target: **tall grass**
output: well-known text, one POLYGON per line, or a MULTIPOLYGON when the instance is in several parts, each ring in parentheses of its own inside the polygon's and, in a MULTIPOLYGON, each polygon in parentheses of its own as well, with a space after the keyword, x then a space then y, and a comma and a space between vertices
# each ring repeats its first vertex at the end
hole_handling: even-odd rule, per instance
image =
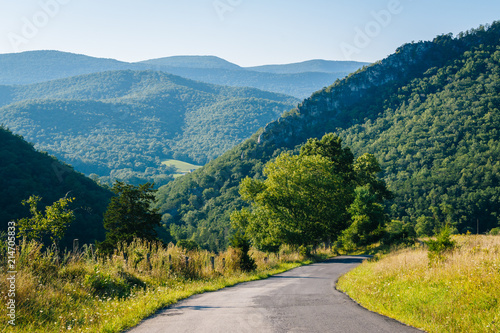
MULTIPOLYGON (((75 253, 68 252, 62 253, 53 248, 43 249, 39 243, 22 241, 16 255, 17 272, 16 287, 16 326, 6 325, 0 328, 0 332, 58 332, 65 331, 88 332, 117 332, 133 326, 159 309, 194 294, 218 289, 244 281, 259 279, 298 266, 307 260, 303 257, 285 247, 279 255, 262 253, 252 249, 251 256, 256 260, 257 270, 249 273, 241 272, 239 268, 240 252, 231 248, 218 255, 205 251, 196 251, 188 252, 171 244, 167 246, 157 243, 146 243, 138 240, 129 245, 121 245, 111 258, 99 258, 91 247, 84 246, 82 250, 75 253), (212 256, 215 264, 212 270, 212 256)), ((7 275, 5 257, 2 252, 0 278, 0 296, 4 305, 7 301, 7 275)), ((3 305, 0 309, 1 326, 7 322, 7 308, 3 305)))
POLYGON ((439 260, 430 260, 427 249, 422 247, 400 250, 377 260, 366 262, 342 277, 336 286, 365 307, 373 311, 378 312, 429 332, 500 332, 500 236, 453 236, 457 246, 454 250, 444 253, 439 260))

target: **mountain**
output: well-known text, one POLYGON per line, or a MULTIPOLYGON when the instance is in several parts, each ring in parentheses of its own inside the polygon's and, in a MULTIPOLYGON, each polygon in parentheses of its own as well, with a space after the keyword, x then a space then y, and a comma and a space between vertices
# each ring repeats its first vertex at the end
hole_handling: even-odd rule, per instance
POLYGON ((384 178, 395 197, 388 205, 390 217, 412 225, 419 235, 429 234, 447 222, 460 232, 472 231, 484 232, 500 224, 500 207, 500 112, 500 21, 491 25, 460 34, 454 38, 451 34, 439 36, 432 41, 405 44, 385 59, 358 71, 307 98, 297 107, 257 132, 249 139, 201 168, 160 188, 158 195, 158 207, 163 215, 164 225, 176 239, 192 239, 210 249, 224 248, 231 233, 229 218, 231 212, 244 206, 238 194, 238 183, 246 176, 261 178, 263 165, 285 151, 296 152, 309 137, 321 137, 324 133, 333 132, 340 135, 357 156, 373 152, 382 165, 384 178))
POLYGON ((80 75, 115 70, 123 70, 127 69, 138 70, 144 70, 148 67, 138 64, 133 64, 110 59, 97 58, 84 55, 70 53, 57 51, 48 50, 46 51, 29 51, 18 53, 0 54, 0 84, 7 85, 16 85, 37 83, 57 79, 70 77, 80 75))
MULTIPOLYGON (((22 85, 31 84, 81 75, 116 70, 150 70, 161 71, 199 81, 215 84, 242 87, 250 87, 294 96, 301 99, 343 77, 358 68, 362 67, 366 63, 340 62, 330 62, 323 66, 327 71, 316 71, 300 73, 287 71, 291 73, 280 74, 270 72, 249 70, 213 56, 178 56, 147 60, 142 62, 132 63, 123 62, 111 59, 104 59, 57 51, 29 51, 20 53, 6 54, 0 54, 0 85, 22 85), (334 70, 337 66, 339 70, 334 70)), ((320 67, 298 65, 307 69, 320 67)), ((280 66, 295 68, 294 64, 280 66)))
POLYGON ((247 70, 279 74, 294 74, 312 72, 333 73, 350 73, 359 69, 360 67, 369 65, 369 63, 364 63, 352 61, 332 61, 317 59, 311 60, 297 63, 276 65, 266 65, 262 66, 246 67, 247 70))
MULTIPOLYGON (((71 246, 73 239, 77 238, 81 244, 104 239, 104 229, 102 223, 103 214, 112 195, 110 191, 101 187, 82 174, 77 172, 70 166, 45 153, 39 152, 19 135, 15 135, 5 128, 0 127, 0 177, 1 181, 0 192, 0 225, 3 230, 7 230, 7 222, 30 216, 29 209, 20 203, 33 195, 38 195, 42 197, 42 205, 50 205, 55 201, 66 196, 76 198, 71 207, 74 211, 76 219, 68 229, 66 235, 62 241, 62 246, 71 246)), ((44 208, 40 206, 40 210, 44 208)))
POLYGON ((242 68, 237 65, 215 56, 170 56, 172 57, 167 57, 142 61, 140 63, 149 65, 169 67, 194 68, 229 69, 233 69, 238 70, 242 68))
POLYGON ((238 88, 219 86, 193 81, 161 72, 145 71, 111 71, 61 79, 32 85, 1 87, 0 122, 35 143, 38 149, 45 150, 72 165, 82 173, 124 179, 134 183, 144 180, 153 180, 160 185, 172 179, 167 175, 176 172, 161 165, 163 159, 172 158, 203 164, 216 157, 248 137, 258 129, 293 107, 298 101, 292 97, 248 88, 238 88))

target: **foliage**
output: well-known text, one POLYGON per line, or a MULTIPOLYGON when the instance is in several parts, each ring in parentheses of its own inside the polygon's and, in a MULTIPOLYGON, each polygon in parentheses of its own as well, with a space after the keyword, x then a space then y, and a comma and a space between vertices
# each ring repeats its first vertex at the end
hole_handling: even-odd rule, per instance
POLYGON ((187 238, 194 237, 201 246, 213 249, 224 248, 228 239, 231 212, 248 206, 238 196, 238 184, 246 177, 263 180, 263 166, 284 152, 298 153, 299 147, 312 137, 320 138, 324 133, 335 132, 352 151, 354 155, 372 154, 380 163, 383 179, 394 195, 390 205, 389 218, 417 229, 419 236, 432 234, 446 223, 450 223, 460 232, 475 231, 479 221, 479 233, 498 226, 500 213, 500 152, 496 143, 500 141, 498 126, 500 120, 498 111, 500 86, 500 23, 496 22, 488 27, 483 27, 461 34, 457 37, 443 36, 433 41, 405 44, 386 59, 361 70, 304 100, 298 107, 260 130, 249 139, 193 173, 180 178, 160 189, 158 206, 164 217, 164 224, 174 234, 187 238))
POLYGON ((309 156, 294 156, 287 154, 282 154, 273 162, 268 163, 264 170, 264 175, 268 177, 264 181, 254 180, 247 177, 241 182, 240 191, 243 199, 252 202, 252 213, 245 210, 239 215, 235 215, 234 221, 247 233, 257 247, 264 249, 275 248, 281 244, 298 245, 296 246, 317 244, 330 238, 334 238, 346 225, 345 207, 349 199, 349 189, 343 186, 342 178, 337 174, 334 164, 327 158, 319 155, 309 156), (245 215, 246 219, 238 218, 245 215))
POLYGON ((220 155, 293 106, 298 100, 292 97, 244 87, 224 87, 193 81, 165 73, 148 71, 114 71, 69 78, 8 89, 6 101, 0 111, 0 122, 36 143, 37 148, 45 150, 72 165, 81 172, 99 175, 102 181, 110 185, 117 179, 136 185, 150 181, 160 186, 172 181, 175 168, 163 165, 161 161, 171 158, 197 164, 203 164, 220 155))
POLYGON ((17 221, 18 231, 18 237, 26 237, 31 240, 43 241, 48 236, 53 244, 57 244, 60 239, 62 239, 69 225, 74 221, 75 217, 74 213, 68 206, 75 198, 69 198, 65 197, 60 199, 49 206, 45 206, 45 212, 38 211, 38 205, 41 200, 40 196, 30 196, 29 199, 22 201, 23 205, 28 205, 32 216, 28 218, 23 218, 17 221))
POLYGON ((328 243, 338 237, 342 231, 349 227, 344 236, 358 245, 367 245, 381 238, 385 220, 384 208, 381 204, 387 191, 383 183, 376 179, 376 173, 380 171, 377 161, 371 155, 363 155, 354 162, 349 148, 343 148, 341 139, 329 132, 321 140, 311 139, 302 147, 298 156, 283 153, 272 162, 267 163, 263 172, 266 179, 262 181, 247 177, 240 183, 240 192, 242 199, 251 203, 251 211, 245 208, 231 215, 233 224, 238 229, 243 230, 258 248, 268 250, 277 249, 281 243, 296 246, 314 246, 322 242, 328 243), (363 185, 354 191, 357 184, 363 185), (350 218, 353 222, 350 227, 350 218))
POLYGON ((154 229, 160 225, 161 217, 151 206, 155 200, 153 184, 148 183, 137 186, 126 184, 117 180, 112 189, 117 196, 112 198, 107 210, 104 215, 104 227, 107 231, 105 240, 97 244, 100 253, 107 255, 112 254, 114 250, 121 242, 130 243, 136 238, 151 241, 157 240, 157 231, 154 229))
POLYGON ((33 146, 27 142, 20 136, 14 135, 7 129, 0 127, 0 177, 2 181, 0 188, 0 229, 7 230, 7 223, 30 215, 29 206, 23 206, 22 201, 32 197, 39 197, 39 209, 44 212, 44 207, 49 206, 61 198, 68 197, 74 197, 71 207, 75 218, 74 222, 69 226, 59 244, 63 247, 71 247, 74 238, 79 238, 80 244, 89 243, 104 239, 104 230, 102 226, 102 217, 112 193, 76 171, 70 166, 59 161, 48 154, 36 151, 33 146))
POLYGON ((242 271, 247 272, 255 270, 257 266, 254 259, 250 256, 249 252, 251 248, 250 239, 244 234, 239 230, 231 237, 230 242, 231 247, 237 249, 241 252, 240 257, 239 266, 242 271))
POLYGON ((431 239, 425 242, 428 247, 428 256, 431 263, 437 260, 441 260, 445 257, 442 255, 446 252, 454 249, 457 243, 451 239, 451 228, 447 225, 437 234, 435 240, 431 239))
POLYGON ((496 228, 491 229, 488 234, 491 235, 500 235, 500 227, 496 227, 496 228))
POLYGON ((414 228, 412 224, 398 220, 392 220, 386 224, 385 232, 382 241, 384 245, 400 245, 400 244, 409 246, 414 244, 416 239, 417 235, 414 228))
POLYGON ((187 251, 192 251, 197 250, 199 249, 199 245, 194 241, 192 240, 188 240, 182 239, 178 241, 177 240, 176 246, 177 246, 187 251))
POLYGON ((352 221, 351 225, 342 232, 341 240, 346 248, 355 248, 369 245, 378 241, 384 236, 384 229, 387 218, 382 204, 378 202, 376 196, 370 192, 370 188, 367 186, 360 186, 355 189, 355 198, 351 205, 349 206, 348 211, 351 217, 352 221))

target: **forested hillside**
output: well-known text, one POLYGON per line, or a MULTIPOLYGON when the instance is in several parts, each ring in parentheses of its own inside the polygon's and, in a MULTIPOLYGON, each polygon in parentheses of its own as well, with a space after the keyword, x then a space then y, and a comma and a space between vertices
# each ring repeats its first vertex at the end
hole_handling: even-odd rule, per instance
MULTIPOLYGON (((109 59, 98 58, 77 54, 55 51, 30 51, 21 53, 5 54, 0 54, 0 84, 7 85, 21 85, 37 83, 87 74, 116 70, 154 70, 177 75, 191 79, 214 84, 244 87, 250 87, 290 95, 301 99, 330 84, 338 78, 344 77, 367 63, 344 61, 314 61, 310 63, 303 63, 272 66, 268 68, 259 67, 255 70, 244 68, 220 58, 212 56, 179 56, 155 59, 134 63, 130 63, 109 59)), ((0 97, 3 89, 0 88, 0 97)))
POLYGON ((243 206, 238 194, 238 183, 246 176, 260 178, 263 165, 283 151, 296 150, 310 137, 320 137, 327 132, 337 132, 356 155, 373 152, 383 166, 383 175, 395 197, 389 205, 391 217, 400 219, 412 225, 420 235, 432 233, 434 229, 448 222, 460 232, 473 231, 484 232, 499 225, 500 212, 500 149, 499 145, 500 65, 500 23, 496 22, 490 26, 478 28, 454 37, 447 35, 438 36, 431 42, 418 42, 404 45, 388 58, 357 72, 308 98, 297 107, 255 134, 251 138, 202 168, 161 188, 158 195, 164 224, 177 239, 190 238, 211 249, 223 248, 230 232, 229 219, 230 212, 243 206))
POLYGON ((74 210, 76 219, 67 231, 66 236, 60 245, 70 246, 73 239, 78 238, 81 244, 104 239, 104 229, 102 225, 102 217, 112 193, 76 171, 70 166, 45 153, 37 152, 33 146, 17 135, 12 134, 9 130, 0 127, 0 177, 1 181, 0 192, 0 224, 3 230, 7 230, 7 222, 17 219, 30 216, 29 207, 23 206, 21 202, 33 195, 37 195, 43 197, 39 209, 43 209, 42 205, 50 205, 57 200, 66 196, 76 198, 70 208, 74 210))
POLYGON ((126 180, 133 183, 149 180, 155 181, 159 185, 168 182, 175 171, 161 165, 162 160, 172 158, 202 164, 216 157, 248 137, 259 128, 293 107, 297 101, 293 97, 266 92, 250 88, 234 88, 207 84, 160 72, 146 71, 113 71, 74 77, 25 86, 5 87, 0 103, 11 103, 0 108, 0 122, 35 143, 37 148, 44 150, 69 163, 81 172, 126 180))

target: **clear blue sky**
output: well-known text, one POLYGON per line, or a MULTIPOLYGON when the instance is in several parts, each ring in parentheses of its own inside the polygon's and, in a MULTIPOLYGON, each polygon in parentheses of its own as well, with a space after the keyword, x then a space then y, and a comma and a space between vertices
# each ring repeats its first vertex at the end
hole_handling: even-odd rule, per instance
POLYGON ((174 55, 214 55, 243 66, 304 61, 310 59, 374 61, 384 58, 399 46, 407 42, 432 39, 438 34, 459 32, 500 19, 500 0, 453 0, 219 0, 17 0, 0 0, 0 54, 31 50, 59 50, 131 62, 174 55))

